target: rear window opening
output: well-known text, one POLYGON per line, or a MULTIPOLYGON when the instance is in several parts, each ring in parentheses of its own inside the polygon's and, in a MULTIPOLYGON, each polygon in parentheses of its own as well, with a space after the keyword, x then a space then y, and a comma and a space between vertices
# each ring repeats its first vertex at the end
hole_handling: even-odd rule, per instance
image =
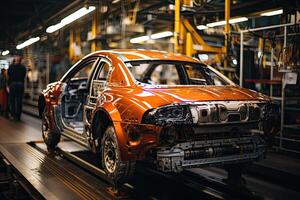
POLYGON ((216 72, 212 70, 208 67, 204 65, 199 63, 195 63, 175 61, 129 61, 131 62, 126 62, 126 64, 133 76, 137 81, 145 84, 156 85, 230 85, 231 83, 216 72))

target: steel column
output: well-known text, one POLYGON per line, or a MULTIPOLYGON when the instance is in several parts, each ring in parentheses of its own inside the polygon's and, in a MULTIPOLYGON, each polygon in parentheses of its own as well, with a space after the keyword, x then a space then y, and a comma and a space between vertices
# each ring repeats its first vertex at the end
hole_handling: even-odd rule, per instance
POLYGON ((176 52, 176 53, 180 52, 179 40, 180 28, 180 9, 181 5, 180 0, 175 0, 175 13, 174 30, 174 52, 176 52))
POLYGON ((228 48, 229 44, 228 44, 230 36, 230 26, 229 22, 230 16, 230 6, 231 0, 225 0, 225 22, 226 20, 225 29, 225 53, 224 68, 228 67, 228 59, 227 61, 228 48))
POLYGON ((192 56, 193 43, 191 33, 188 32, 186 35, 186 55, 188 56, 192 56))
POLYGON ((91 31, 93 42, 92 40, 91 47, 91 51, 93 52, 97 50, 97 41, 95 39, 97 35, 98 31, 98 13, 97 8, 96 10, 93 14, 92 23, 91 31))
POLYGON ((74 56, 74 33, 73 28, 70 29, 69 38, 69 58, 72 60, 74 56))
POLYGON ((245 33, 241 32, 240 41, 240 74, 239 81, 240 87, 243 87, 243 42, 244 34, 245 33))
POLYGON ((274 57, 274 49, 272 46, 271 53, 271 60, 270 75, 271 84, 270 87, 270 96, 273 97, 273 85, 272 83, 274 75, 274 61, 273 63, 274 57))

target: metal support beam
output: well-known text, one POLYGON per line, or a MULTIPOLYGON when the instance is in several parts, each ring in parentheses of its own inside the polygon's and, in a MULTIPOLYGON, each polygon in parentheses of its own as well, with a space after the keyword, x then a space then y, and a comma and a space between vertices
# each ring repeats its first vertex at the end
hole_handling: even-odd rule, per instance
MULTIPOLYGON (((75 26, 75 32, 74 30, 75 34, 75 41, 76 47, 81 49, 81 39, 80 35, 81 31, 81 27, 77 26, 75 26)), ((75 52, 74 50, 74 60, 75 62, 79 60, 81 56, 82 55, 78 55, 79 52, 75 52)))
POLYGON ((180 53, 179 35, 180 33, 180 9, 181 5, 180 0, 175 0, 175 13, 174 30, 174 52, 178 53, 179 51, 180 53))
POLYGON ((225 0, 225 19, 226 23, 225 28, 225 53, 224 68, 228 67, 228 59, 227 59, 229 42, 230 34, 230 26, 229 22, 230 16, 230 6, 231 0, 225 0))
POLYGON ((70 29, 69 42, 69 59, 70 57, 71 61, 74 56, 74 32, 73 28, 70 29))
POLYGON ((186 55, 191 57, 192 56, 193 48, 193 43, 191 33, 187 32, 189 33, 186 33, 186 50, 185 48, 186 52, 186 55))
POLYGON ((244 34, 243 32, 239 33, 241 34, 240 37, 240 72, 239 83, 240 87, 243 87, 243 50, 244 46, 243 44, 244 38, 244 34))
POLYGON ((220 47, 214 47, 206 44, 206 43, 186 18, 185 20, 184 18, 183 23, 184 26, 191 35, 196 42, 201 45, 201 52, 216 53, 224 53, 224 48, 220 47))
MULTIPOLYGON (((273 81, 274 77, 274 48, 272 45, 271 54, 271 60, 270 75, 270 80, 273 81)), ((273 97, 273 84, 270 84, 270 96, 273 97)))
POLYGON ((97 37, 98 29, 98 11, 96 10, 93 14, 92 23, 91 32, 93 40, 91 44, 91 52, 93 52, 97 50, 97 41, 95 39, 96 35, 97 37))

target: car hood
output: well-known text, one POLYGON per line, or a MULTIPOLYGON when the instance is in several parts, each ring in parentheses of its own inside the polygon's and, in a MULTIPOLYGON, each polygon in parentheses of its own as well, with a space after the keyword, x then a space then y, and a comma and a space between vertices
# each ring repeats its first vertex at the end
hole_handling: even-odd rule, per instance
POLYGON ((145 98, 145 100, 154 107, 174 103, 182 102, 201 101, 230 101, 253 100, 269 100, 269 97, 255 91, 235 86, 161 86, 157 87, 145 87, 142 89, 144 94, 149 94, 145 96, 151 96, 156 98, 145 98))

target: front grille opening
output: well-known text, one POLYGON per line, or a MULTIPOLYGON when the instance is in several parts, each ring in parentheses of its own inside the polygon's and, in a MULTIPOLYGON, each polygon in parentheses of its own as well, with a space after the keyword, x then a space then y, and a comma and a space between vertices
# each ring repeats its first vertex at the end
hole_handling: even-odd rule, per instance
POLYGON ((214 132, 209 132, 209 129, 207 132, 203 133, 197 133, 197 129, 192 127, 193 126, 175 126, 171 127, 167 127, 163 129, 160 135, 160 143, 161 145, 165 145, 169 144, 169 145, 181 142, 199 140, 197 141, 204 140, 210 140, 223 139, 238 138, 242 137, 251 136, 251 132, 242 132, 237 128, 233 128, 229 131, 225 132, 226 131, 214 132))
POLYGON ((228 121, 231 122, 236 122, 241 120, 241 118, 240 114, 229 114, 228 117, 228 121))

